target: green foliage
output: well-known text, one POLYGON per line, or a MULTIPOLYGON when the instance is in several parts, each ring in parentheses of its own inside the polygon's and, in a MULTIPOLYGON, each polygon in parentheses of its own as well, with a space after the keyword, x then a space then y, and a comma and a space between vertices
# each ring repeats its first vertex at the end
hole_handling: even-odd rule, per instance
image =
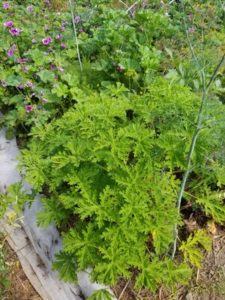
POLYGON ((101 290, 94 292, 89 298, 88 296, 88 300, 111 300, 112 298, 112 294, 111 294, 106 290, 101 290))
POLYGON ((162 284, 170 288, 174 287, 176 283, 187 284, 190 279, 192 272, 190 268, 184 263, 177 265, 169 259, 161 260, 155 257, 149 264, 149 260, 141 259, 140 262, 141 271, 137 278, 135 288, 139 289, 148 287, 147 288, 154 292, 155 292, 158 287, 162 284))
POLYGON ((53 3, 48 7, 41 2, 31 1, 27 8, 15 2, 10 4, 10 9, 0 11, 0 23, 3 24, 9 20, 13 22, 13 26, 22 30, 17 37, 9 33, 10 27, 1 25, 0 30, 2 38, 0 45, 0 52, 2 59, 2 63, 0 67, 0 108, 4 113, 0 123, 6 125, 9 129, 18 128, 20 134, 26 135, 32 125, 43 124, 60 115, 76 102, 77 98, 76 89, 86 90, 87 85, 97 88, 104 82, 115 82, 120 81, 130 88, 138 90, 150 82, 154 75, 160 72, 160 64, 164 58, 163 51, 155 46, 155 40, 162 37, 171 38, 177 29, 163 13, 154 11, 150 9, 140 9, 132 19, 122 8, 112 6, 112 1, 88 1, 84 10, 84 1, 80 1, 76 7, 76 12, 80 19, 76 25, 81 55, 84 67, 83 77, 80 75, 70 13, 66 4, 63 13, 56 14, 53 8, 61 8, 60 3, 53 3), (48 45, 44 45, 42 40, 50 36, 52 40, 48 45))
POLYGON ((72 283, 73 282, 77 282, 77 276, 76 269, 77 265, 74 256, 60 252, 61 253, 56 254, 54 263, 53 264, 53 270, 57 270, 59 273, 60 279, 64 280, 64 281, 72 283))
POLYGON ((183 253, 184 255, 184 259, 186 262, 190 262, 194 267, 200 268, 203 258, 203 251, 201 250, 211 251, 212 245, 212 241, 208 234, 203 230, 199 230, 195 232, 195 234, 189 236, 186 242, 182 242, 180 249, 183 253))
MULTIPOLYGON (((82 270, 91 266, 93 280, 114 285, 120 276, 130 278, 132 269, 139 269, 139 274, 136 280, 136 288, 146 287, 154 291, 162 283, 170 287, 177 282, 187 282, 191 270, 184 264, 176 265, 169 259, 159 260, 159 255, 165 255, 173 242, 174 224, 181 222, 176 208, 176 197, 180 182, 173 170, 185 171, 186 159, 194 127, 195 119, 201 100, 187 89, 175 84, 169 84, 166 80, 156 79, 149 87, 144 95, 130 94, 119 85, 115 88, 109 86, 100 94, 92 93, 79 99, 75 109, 70 110, 61 118, 43 127, 38 127, 32 130, 32 139, 27 150, 24 150, 21 162, 22 170, 26 175, 26 180, 34 186, 38 192, 43 190, 43 184, 47 185, 52 196, 46 203, 43 218, 45 225, 55 222, 59 225, 68 222, 73 224, 64 234, 64 254, 72 255, 77 261, 78 269, 82 270), (148 247, 154 256, 150 258, 146 251, 148 247), (114 98, 108 92, 114 89, 114 98)), ((197 200, 204 198, 201 182, 199 183, 198 176, 203 176, 201 166, 206 164, 215 146, 222 148, 220 134, 213 142, 204 138, 204 134, 213 134, 214 130, 222 133, 222 126, 217 127, 206 129, 200 139, 194 159, 193 177, 187 187, 197 200), (197 182, 201 188, 196 189, 197 182)), ((213 198, 201 202, 203 206, 211 205, 210 215, 215 216, 218 210, 213 198)), ((211 116, 218 106, 212 106, 208 111, 211 116)), ((213 164, 210 165, 211 183, 214 172, 213 164)), ((225 217, 221 211, 220 220, 225 217)), ((198 243, 202 236, 198 234, 198 243)), ((223 107, 221 113, 225 114, 223 107)), ((191 255, 188 251, 187 258, 191 255)))
MULTIPOLYGON (((204 231, 199 231, 182 244, 180 249, 184 254, 184 263, 177 264, 168 258, 174 238, 174 224, 182 224, 182 218, 176 208, 176 201, 182 177, 186 169, 187 158, 201 101, 200 94, 203 83, 199 76, 199 69, 193 63, 187 43, 187 33, 208 80, 222 52, 225 34, 222 24, 224 16, 220 1, 187 1, 182 5, 175 1, 168 5, 158 1, 139 2, 129 13, 127 9, 134 1, 78 0, 75 8, 77 36, 83 69, 80 73, 76 47, 70 13, 67 4, 54 0, 48 6, 39 1, 14 1, 8 10, 0 10, 0 23, 13 19, 14 26, 22 30, 18 36, 12 36, 7 26, 1 26, 0 52, 2 59, 0 70, 0 109, 4 114, 0 121, 0 125, 7 126, 8 136, 12 136, 15 127, 20 138, 24 135, 29 142, 27 148, 23 149, 20 167, 25 179, 34 187, 34 192, 43 194, 43 211, 37 215, 39 224, 45 227, 53 223, 59 227, 63 236, 64 249, 57 257, 53 268, 59 270, 61 278, 69 282, 76 281, 76 271, 91 267, 93 280, 113 286, 121 276, 129 280, 134 273, 136 289, 147 288, 154 291, 162 284, 170 288, 178 283, 185 284, 192 275, 187 263, 199 267, 203 256, 200 247, 210 250, 209 241, 204 231), (50 36, 53 40, 46 46, 42 40, 50 36), (32 4, 31 12, 21 4, 32 4)), ((204 117, 192 161, 192 168, 182 201, 188 202, 193 210, 197 207, 205 214, 219 223, 225 222, 224 193, 225 180, 224 173, 224 152, 225 142, 223 137, 225 128, 224 69, 221 69, 203 113, 204 117)), ((6 195, 1 194, 0 216, 12 202, 17 210, 33 198, 23 194, 20 184, 11 187, 6 195)), ((105 291, 100 291, 90 299, 108 299, 105 291)))
POLYGON ((8 188, 6 193, 0 192, 0 204, 1 202, 0 209, 0 217, 4 217, 3 216, 7 208, 12 204, 15 211, 15 212, 19 213, 23 207, 24 204, 27 203, 31 202, 33 199, 32 195, 30 194, 25 194, 27 193, 22 190, 22 183, 20 180, 20 182, 13 184, 8 188))
POLYGON ((68 212, 62 204, 57 199, 53 197, 51 199, 43 198, 45 197, 41 198, 44 209, 44 210, 38 213, 37 216, 37 222, 39 226, 43 227, 47 227, 52 223, 59 226, 60 225, 67 220, 68 216, 68 212))

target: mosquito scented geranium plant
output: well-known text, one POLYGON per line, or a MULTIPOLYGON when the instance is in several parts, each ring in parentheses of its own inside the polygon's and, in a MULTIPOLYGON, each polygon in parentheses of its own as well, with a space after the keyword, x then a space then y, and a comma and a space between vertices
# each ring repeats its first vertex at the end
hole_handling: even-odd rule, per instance
MULTIPOLYGON (((192 272, 187 263, 177 264, 169 258, 174 236, 174 224, 181 224, 181 218, 176 207, 177 192, 181 183, 181 176, 186 167, 186 160, 195 126, 196 116, 201 103, 200 99, 188 89, 158 78, 149 87, 144 95, 132 95, 118 85, 116 95, 112 96, 112 86, 100 94, 92 93, 80 99, 75 108, 70 110, 61 118, 44 127, 38 127, 32 131, 32 141, 24 152, 21 162, 22 169, 26 174, 26 180, 32 184, 38 193, 43 191, 44 187, 48 189, 48 197, 43 198, 45 210, 37 217, 41 225, 47 225, 54 222, 63 230, 64 256, 75 257, 79 271, 91 266, 93 279, 111 285, 115 284, 120 277, 130 278, 135 271, 135 285, 136 289, 145 288, 155 291, 161 283, 169 287, 177 283, 186 283, 192 272), (67 228, 64 224, 73 224, 67 228)), ((194 159, 194 165, 191 178, 187 184, 188 193, 183 198, 204 210, 218 222, 225 220, 225 208, 220 199, 220 192, 214 189, 212 185, 222 179, 218 172, 222 166, 215 156, 215 148, 219 154, 224 146, 221 138, 223 134, 224 124, 220 123, 217 127, 207 126, 199 140, 194 159)), ((217 120, 217 109, 224 115, 225 109, 219 102, 215 102, 208 109, 208 114, 217 120)))

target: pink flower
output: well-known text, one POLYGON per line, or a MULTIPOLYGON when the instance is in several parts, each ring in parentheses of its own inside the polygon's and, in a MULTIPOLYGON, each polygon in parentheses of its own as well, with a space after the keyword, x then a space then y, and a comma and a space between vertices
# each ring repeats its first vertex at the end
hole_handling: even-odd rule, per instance
POLYGON ((45 45, 50 45, 48 44, 52 43, 52 41, 53 41, 51 37, 47 37, 43 39, 42 40, 42 44, 45 45))
POLYGON ((55 38, 57 39, 55 40, 58 40, 62 39, 62 35, 58 34, 57 34, 55 38))
POLYGON ((75 16, 74 20, 76 24, 80 23, 81 19, 81 17, 79 16, 75 16))
POLYGON ((27 81, 25 84, 26 87, 28 87, 32 88, 33 87, 33 83, 31 81, 27 81))
POLYGON ((191 27, 188 29, 189 34, 190 33, 191 33, 195 32, 195 28, 191 27))
POLYGON ((13 36, 19 36, 21 32, 21 30, 17 28, 13 27, 9 30, 9 33, 13 36))
POLYGON ((32 44, 38 43, 37 42, 37 41, 34 37, 32 40, 32 44))
POLYGON ((50 6, 50 1, 48 0, 44 0, 44 2, 46 6, 50 6))
POLYGON ((17 63, 22 64, 24 64, 28 62, 28 59, 26 58, 18 58, 17 61, 17 63))
POLYGON ((12 27, 13 25, 13 21, 6 21, 5 23, 4 21, 4 26, 7 27, 12 27))
POLYGON ((16 86, 18 89, 24 89, 24 88, 23 84, 20 84, 16 86))
POLYGON ((25 108, 27 113, 28 113, 32 112, 33 108, 33 106, 31 105, 26 105, 25 108))
POLYGON ((32 5, 28 5, 27 8, 26 8, 29 13, 31 13, 33 10, 33 6, 32 5))
POLYGON ((12 57, 14 54, 14 50, 11 48, 9 48, 7 52, 8 57, 12 57))
POLYGON ((65 49, 66 48, 66 44, 65 43, 61 43, 61 45, 60 45, 62 49, 65 49))
POLYGON ((3 2, 3 8, 5 9, 9 9, 10 7, 10 6, 8 2, 3 2))

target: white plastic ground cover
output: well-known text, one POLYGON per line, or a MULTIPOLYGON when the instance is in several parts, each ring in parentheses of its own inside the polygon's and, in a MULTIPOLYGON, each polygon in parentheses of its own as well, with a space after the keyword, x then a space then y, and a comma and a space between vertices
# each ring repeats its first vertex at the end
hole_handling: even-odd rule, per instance
MULTIPOLYGON (((0 221, 0 229, 7 234, 9 243, 16 252, 23 268, 25 273, 36 290, 44 300, 80 300, 85 299, 91 295, 96 291, 105 288, 112 293, 110 289, 105 286, 90 282, 89 275, 90 271, 78 272, 78 285, 64 283, 58 279, 57 273, 51 270, 52 261, 54 260, 54 255, 62 249, 62 242, 56 227, 52 225, 45 229, 38 227, 36 223, 36 213, 42 209, 42 205, 38 196, 30 207, 26 207, 19 227, 10 226, 3 220, 0 221)), ((0 129, 0 191, 5 191, 10 184, 18 182, 21 178, 17 170, 17 158, 19 151, 15 139, 9 141, 5 137, 5 131, 0 129)), ((30 187, 24 184, 24 189, 29 191, 30 187)), ((116 300, 115 296, 113 299, 116 300)))

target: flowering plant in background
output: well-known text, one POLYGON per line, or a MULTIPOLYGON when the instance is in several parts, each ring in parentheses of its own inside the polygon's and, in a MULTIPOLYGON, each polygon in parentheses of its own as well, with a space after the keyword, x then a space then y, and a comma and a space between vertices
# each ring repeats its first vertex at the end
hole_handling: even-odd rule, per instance
MULTIPOLYGON (((0 109, 4 109, 6 115, 4 122, 8 123, 10 128, 21 122, 25 122, 30 127, 30 114, 26 114, 25 105, 40 105, 40 109, 32 111, 32 121, 36 115, 38 122, 44 122, 56 114, 60 114, 68 108, 68 104, 73 105, 77 99, 76 85, 81 89, 77 51, 74 41, 72 22, 70 14, 53 11, 50 1, 32 1, 24 0, 24 7, 12 1, 4 1, 0 12, 1 32, 1 40, 4 41, 0 46, 1 59, 4 59, 0 69, 1 81, 1 94, 0 109), (10 109, 15 108, 15 113, 7 110, 10 98, 10 109), (43 108, 43 98, 48 100, 43 108)), ((160 13, 147 8, 136 12, 133 19, 123 10, 111 9, 110 4, 86 8, 84 13, 82 3, 79 1, 74 19, 77 28, 78 40, 82 59, 89 62, 86 66, 84 84, 98 89, 102 82, 121 82, 129 89, 139 91, 150 83, 156 74, 160 74, 164 60, 168 62, 168 55, 160 44, 160 38, 166 44, 165 48, 170 49, 170 41, 176 38, 177 29, 174 17, 174 24, 169 18, 164 16, 164 12, 160 13)), ((188 6, 187 13, 188 24, 192 39, 197 33, 196 14, 188 6)), ((179 64, 179 45, 174 48, 172 55, 177 58, 171 63, 171 69, 176 68, 179 72, 182 68, 189 68, 179 64)), ((170 15, 174 15, 173 11, 169 11, 170 15)))
POLYGON ((81 17, 79 16, 75 16, 74 20, 76 24, 80 23, 81 21, 81 17))
POLYGON ((31 105, 26 105, 25 108, 27 113, 29 113, 33 111, 33 106, 31 105))
POLYGON ((18 28, 14 27, 12 27, 9 31, 9 33, 13 36, 19 36, 22 30, 18 28))
POLYGON ((11 48, 9 48, 7 52, 8 57, 12 57, 14 54, 14 50, 11 48))
MULTIPOLYGON (((9 132, 18 124, 23 123, 24 128, 34 122, 35 118, 41 123, 46 121, 58 111, 63 111, 60 102, 61 97, 60 84, 61 79, 58 75, 61 71, 63 62, 69 60, 66 56, 66 52, 63 53, 60 49, 76 48, 72 42, 66 46, 63 42, 64 36, 60 33, 62 24, 65 26, 70 23, 70 17, 63 15, 56 15, 47 8, 43 9, 43 5, 42 1, 26 1, 25 8, 21 5, 17 5, 16 2, 3 2, 0 12, 0 21, 2 25, 0 28, 1 40, 4 41, 0 46, 0 52, 2 63, 0 67, 0 76, 1 80, 0 91, 0 111, 4 111, 4 116, 0 121, 1 125, 3 121, 9 132), (53 37, 57 36, 61 43, 54 46, 53 37), (60 50, 62 62, 58 62, 56 58, 60 50), (34 18, 34 13, 39 15, 39 23, 34 18), (43 28, 49 32, 45 38, 43 28), (50 64, 55 64, 56 68, 52 69, 50 64), (52 87, 58 85, 57 90, 52 87), (38 106, 38 111, 33 108, 38 106), (43 47, 47 47, 47 52, 43 47)), ((67 35, 68 39, 72 40, 72 28, 67 28, 67 35)))
POLYGON ((43 45, 50 45, 48 44, 52 43, 53 39, 51 37, 47 37, 43 39, 42 40, 43 45))
POLYGON ((3 8, 7 10, 11 7, 10 6, 9 2, 3 2, 3 8))
POLYGON ((32 13, 33 11, 33 6, 32 5, 28 5, 27 8, 26 8, 29 13, 32 13))
POLYGON ((13 21, 6 21, 5 23, 4 21, 4 26, 7 27, 12 27, 13 25, 13 21))

